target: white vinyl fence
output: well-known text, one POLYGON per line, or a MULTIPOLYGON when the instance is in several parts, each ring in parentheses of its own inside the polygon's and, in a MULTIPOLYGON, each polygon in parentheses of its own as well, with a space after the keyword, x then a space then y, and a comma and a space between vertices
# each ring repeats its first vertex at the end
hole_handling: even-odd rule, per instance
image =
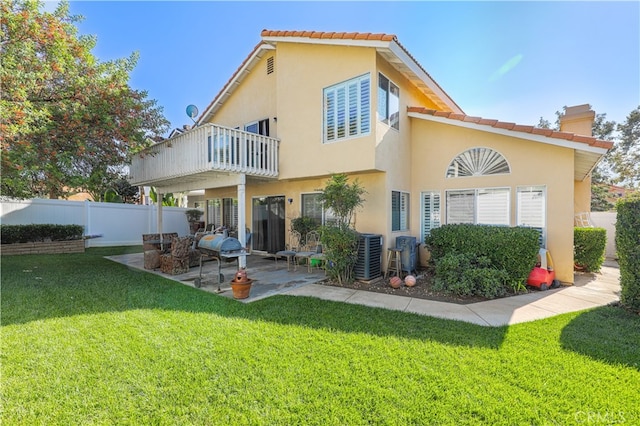
MULTIPOLYGON (((32 199, 34 200, 2 201, 1 206, 1 223, 9 225, 40 224, 70 224, 84 226, 84 235, 102 235, 98 238, 91 238, 86 241, 86 247, 93 247, 129 245, 142 245, 142 234, 157 232, 157 205, 139 205, 82 201, 53 200, 45 199, 32 199)), ((189 235, 189 226, 185 212, 187 208, 169 207, 162 207, 163 217, 162 232, 177 232, 179 236, 189 235)))
POLYGON ((591 222, 594 227, 605 228, 607 235, 607 243, 605 253, 605 257, 608 259, 617 259, 615 240, 615 236, 616 212, 591 212, 591 222))

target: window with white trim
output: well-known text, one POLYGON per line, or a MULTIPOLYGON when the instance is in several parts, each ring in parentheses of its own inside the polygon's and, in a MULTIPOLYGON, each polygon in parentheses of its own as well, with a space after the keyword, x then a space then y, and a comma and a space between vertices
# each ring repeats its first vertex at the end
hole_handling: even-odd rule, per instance
POLYGON ((523 186, 517 188, 516 218, 517 226, 530 227, 540 231, 540 247, 546 247, 546 188, 543 186, 523 186))
POLYGON ((391 207, 392 223, 392 231, 401 231, 408 230, 409 226, 409 193, 397 191, 392 191, 391 207))
POLYGON ((381 73, 379 73, 378 78, 378 120, 399 131, 399 109, 400 105, 399 98, 399 88, 381 73))
POLYGON ((364 135, 370 133, 370 78, 368 74, 328 87, 323 90, 324 109, 323 114, 323 142, 327 143, 364 135))
POLYGON ((263 120, 252 122, 244 125, 244 129, 245 131, 265 136, 269 136, 269 119, 263 119, 263 120))
POLYGON ((447 224, 466 223, 470 224, 501 225, 510 226, 510 188, 484 188, 482 189, 456 190, 446 191, 446 204, 447 224))
POLYGON ((331 209, 326 209, 320 199, 320 193, 311 193, 307 194, 302 194, 302 209, 301 214, 303 216, 312 218, 318 225, 324 225, 335 222, 335 217, 331 209))
POLYGON ((492 175, 497 174, 506 174, 510 173, 510 167, 504 156, 498 152, 489 148, 479 147, 468 149, 454 158, 447 169, 446 177, 449 178, 492 175))
POLYGON ((430 191, 426 191, 421 193, 422 203, 422 221, 421 219, 422 227, 422 240, 431 233, 431 230, 441 226, 441 209, 440 192, 430 191))

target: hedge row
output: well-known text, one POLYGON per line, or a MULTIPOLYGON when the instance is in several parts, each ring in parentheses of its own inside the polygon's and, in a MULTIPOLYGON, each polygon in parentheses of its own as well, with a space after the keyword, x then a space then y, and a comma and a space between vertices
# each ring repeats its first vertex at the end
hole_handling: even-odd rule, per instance
POLYGON ((599 272, 605 259, 606 239, 606 230, 603 228, 584 228, 576 227, 574 230, 574 263, 583 268, 585 272, 599 272))
POLYGON ((84 231, 84 227, 80 225, 35 224, 28 225, 0 225, 0 231, 1 235, 0 239, 2 244, 22 243, 29 242, 56 241, 78 240, 83 238, 84 231))
POLYGON ((623 199, 619 200, 616 206, 617 211, 616 234, 616 243, 618 259, 620 270, 621 298, 622 304, 631 309, 640 312, 640 197, 628 199, 623 199))
MULTIPOLYGON (((462 270, 467 269, 469 264, 482 268, 501 272, 484 271, 471 277, 468 273, 458 278, 469 283, 475 282, 475 288, 466 294, 489 294, 500 295, 507 288, 518 289, 523 287, 529 274, 536 263, 539 250, 539 232, 531 228, 457 224, 444 226, 432 230, 430 235, 426 238, 425 243, 431 254, 431 258, 436 266, 436 276, 438 272, 438 263, 444 259, 449 266, 458 265, 452 268, 441 266, 441 270, 462 270), (490 278, 497 286, 506 288, 501 289, 486 289, 486 283, 490 278), (459 254, 465 255, 465 259, 450 257, 459 254), (480 275, 489 279, 479 279, 480 275)), ((449 274, 448 280, 454 281, 454 274, 449 274)), ((450 281, 450 285, 458 285, 450 281)))

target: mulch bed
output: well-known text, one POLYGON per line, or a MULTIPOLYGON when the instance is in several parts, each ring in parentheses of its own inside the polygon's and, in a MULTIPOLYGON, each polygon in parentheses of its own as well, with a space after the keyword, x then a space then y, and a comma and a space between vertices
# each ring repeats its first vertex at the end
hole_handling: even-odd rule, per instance
MULTIPOLYGON (((320 283, 324 285, 375 292, 400 296, 452 303, 460 304, 462 305, 485 301, 490 299, 478 296, 459 296, 447 294, 433 290, 432 286, 433 274, 428 270, 420 270, 416 275, 416 285, 412 287, 408 287, 403 283, 401 287, 397 289, 392 288, 389 284, 389 278, 385 280, 381 277, 368 282, 360 281, 356 281, 351 284, 340 284, 335 281, 328 279, 320 283)), ((510 293, 503 297, 525 294, 524 291, 519 293, 510 293)))

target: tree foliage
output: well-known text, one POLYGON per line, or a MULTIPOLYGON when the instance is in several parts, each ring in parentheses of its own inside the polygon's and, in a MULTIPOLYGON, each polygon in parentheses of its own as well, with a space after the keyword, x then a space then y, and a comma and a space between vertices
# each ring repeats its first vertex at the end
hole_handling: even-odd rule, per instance
POLYGON ((357 179, 351 184, 348 183, 348 178, 346 174, 333 174, 320 195, 320 199, 326 207, 331 208, 337 221, 342 224, 349 226, 352 222, 353 216, 357 208, 361 207, 365 200, 362 197, 366 192, 357 179))
POLYGON ((640 105, 626 117, 625 122, 618 125, 617 129, 619 133, 619 141, 615 146, 612 152, 612 161, 615 166, 615 170, 617 174, 616 182, 626 186, 638 188, 640 184, 640 105))
POLYGON ((348 178, 346 174, 336 174, 331 176, 320 196, 321 200, 326 208, 330 208, 333 212, 336 219, 335 223, 329 224, 321 228, 321 240, 323 244, 328 265, 328 273, 331 278, 337 280, 340 284, 353 281, 353 269, 357 260, 358 244, 358 233, 351 227, 353 216, 357 209, 362 206, 365 200, 363 196, 366 192, 357 179, 352 184, 348 184, 348 178))
POLYGON ((48 196, 54 198, 65 196, 67 192, 88 187, 127 161, 130 152, 150 143, 148 138, 166 131, 168 123, 156 101, 147 99, 147 92, 132 89, 128 83, 129 74, 136 64, 137 54, 113 61, 100 62, 90 53, 96 42, 95 37, 78 35, 75 24, 82 18, 69 15, 68 2, 62 2, 53 13, 43 12, 41 2, 29 0, 9 0, 0 3, 0 53, 2 57, 0 110, 2 141, 2 195, 20 198, 48 196))

